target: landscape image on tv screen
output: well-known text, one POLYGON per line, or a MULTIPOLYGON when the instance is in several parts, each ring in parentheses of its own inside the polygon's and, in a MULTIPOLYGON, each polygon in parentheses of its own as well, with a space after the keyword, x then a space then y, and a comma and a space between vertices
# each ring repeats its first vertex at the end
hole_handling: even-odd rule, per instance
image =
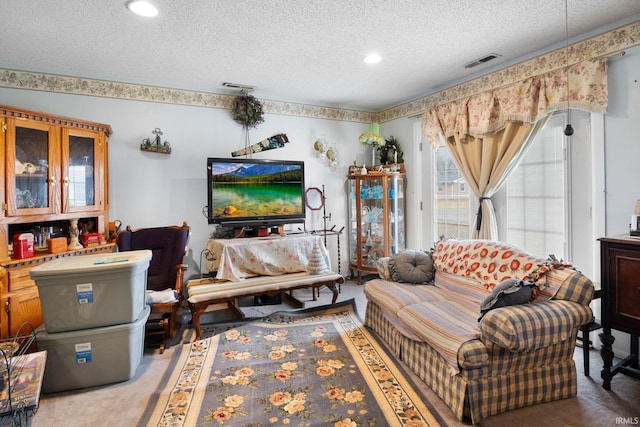
POLYGON ((303 215, 303 196, 304 170, 300 164, 289 164, 285 162, 280 163, 212 162, 210 174, 211 182, 211 218, 221 218, 281 217, 303 215))

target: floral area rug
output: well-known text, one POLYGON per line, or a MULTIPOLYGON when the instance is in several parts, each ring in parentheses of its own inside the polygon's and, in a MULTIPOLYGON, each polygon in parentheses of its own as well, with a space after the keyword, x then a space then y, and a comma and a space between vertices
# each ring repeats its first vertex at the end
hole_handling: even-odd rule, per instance
POLYGON ((345 427, 368 426, 444 426, 443 421, 414 387, 411 381, 360 320, 352 300, 343 303, 295 312, 278 312, 263 318, 222 324, 203 325, 202 340, 175 349, 173 369, 169 369, 159 388, 153 395, 138 426, 326 426, 345 427))

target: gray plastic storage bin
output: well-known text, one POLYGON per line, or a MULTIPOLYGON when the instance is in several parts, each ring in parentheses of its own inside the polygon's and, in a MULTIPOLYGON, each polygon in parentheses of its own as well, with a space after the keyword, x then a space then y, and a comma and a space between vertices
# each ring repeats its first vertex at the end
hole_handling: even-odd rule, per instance
POLYGON ((35 280, 38 289, 46 331, 53 333, 108 326, 132 322, 139 318, 145 306, 145 300, 147 273, 152 254, 150 250, 65 257, 44 263, 30 270, 30 277, 35 280))
POLYGON ((143 356, 145 324, 150 312, 149 306, 145 306, 140 318, 131 323, 112 326, 51 334, 46 332, 41 325, 36 331, 37 351, 47 350, 47 357, 42 388, 42 392, 49 393, 96 386, 129 380, 134 376, 143 356))

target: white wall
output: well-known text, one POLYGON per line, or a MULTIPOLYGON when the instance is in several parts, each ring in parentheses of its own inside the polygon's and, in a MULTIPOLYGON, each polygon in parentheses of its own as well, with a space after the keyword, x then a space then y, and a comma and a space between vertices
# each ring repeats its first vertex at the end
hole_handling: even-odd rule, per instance
MULTIPOLYGON (((604 119, 605 183, 605 235, 611 236, 628 234, 630 218, 634 211, 636 200, 640 200, 640 168, 638 164, 640 157, 640 47, 627 50, 625 56, 612 60, 609 67, 609 107, 604 119)), ((624 356, 629 354, 629 334, 613 331, 615 337, 614 350, 617 356, 624 356)))
POLYGON ((609 68, 609 108, 604 120, 605 135, 606 177, 606 235, 618 235, 628 233, 629 229, 630 217, 633 214, 636 200, 640 199, 640 170, 639 166, 640 152, 640 47, 628 51, 625 56, 611 61, 609 68))
MULTIPOLYGON (((241 126, 231 119, 230 112, 226 110, 23 90, 0 88, 0 104, 109 124, 114 131, 109 140, 109 181, 110 197, 109 218, 134 228, 178 224, 186 220, 192 229, 187 260, 190 270, 186 275, 199 274, 200 255, 213 228, 201 212, 207 203, 206 176, 206 157, 231 157, 231 152, 244 147, 241 126), (157 127, 162 128, 163 138, 171 143, 172 153, 167 155, 139 151, 141 139, 152 136, 151 131, 157 127)), ((356 159, 359 164, 371 162, 371 152, 358 142, 358 136, 368 128, 367 124, 266 114, 264 123, 250 131, 251 144, 279 133, 285 133, 291 141, 282 148, 254 154, 252 158, 305 160, 306 187, 325 187, 327 212, 331 217, 328 227, 335 225, 337 229, 347 225, 345 216, 347 211, 346 186, 347 167, 356 159), (341 164, 336 170, 329 169, 327 162, 317 158, 313 150, 313 143, 320 132, 336 144, 341 164)), ((322 211, 308 210, 306 228, 312 230, 323 228, 322 211)), ((348 275, 348 251, 346 228, 341 238, 341 274, 348 275)), ((326 242, 332 257, 332 268, 337 269, 337 237, 328 237, 326 242)))

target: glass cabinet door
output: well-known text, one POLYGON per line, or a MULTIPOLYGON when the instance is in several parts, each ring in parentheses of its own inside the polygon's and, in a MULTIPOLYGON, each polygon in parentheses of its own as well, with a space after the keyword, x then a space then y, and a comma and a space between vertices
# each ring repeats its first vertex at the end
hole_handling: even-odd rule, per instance
POLYGON ((8 120, 6 140, 7 180, 7 215, 12 216, 54 213, 57 209, 55 194, 59 178, 55 169, 49 167, 58 161, 58 145, 57 134, 54 127, 44 123, 30 122, 22 122, 18 120, 8 120))
POLYGON ((361 176, 349 180, 349 200, 350 206, 349 215, 350 237, 350 263, 360 268, 375 269, 377 260, 385 255, 385 226, 384 203, 384 192, 385 184, 384 177, 373 177, 361 176))
POLYGON ((348 215, 349 237, 349 244, 350 264, 356 264, 360 256, 358 248, 359 244, 359 240, 358 236, 359 230, 358 224, 359 216, 357 215, 359 203, 358 196, 358 179, 348 179, 348 192, 349 208, 348 215))
POLYGON ((385 222, 384 209, 385 187, 384 177, 379 177, 361 180, 360 184, 361 218, 361 222, 362 262, 363 267, 375 269, 377 260, 385 255, 385 222))
POLYGON ((101 181, 98 176, 100 168, 100 159, 102 146, 99 134, 93 132, 76 129, 66 129, 62 130, 62 169, 63 173, 62 184, 63 212, 85 211, 100 208, 101 200, 99 200, 100 190, 99 186, 101 181))
POLYGON ((389 227, 389 254, 395 254, 405 249, 405 195, 404 178, 398 176, 394 176, 389 179, 387 192, 388 200, 388 214, 387 223, 389 227))

